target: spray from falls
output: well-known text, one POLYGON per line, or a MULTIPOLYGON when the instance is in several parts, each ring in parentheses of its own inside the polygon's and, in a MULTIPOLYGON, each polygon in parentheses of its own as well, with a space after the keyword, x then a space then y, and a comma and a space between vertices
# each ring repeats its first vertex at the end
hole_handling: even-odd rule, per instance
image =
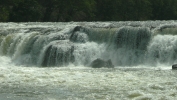
POLYGON ((176 24, 165 24, 168 22, 161 23, 163 22, 155 23, 147 22, 143 22, 115 23, 103 24, 103 22, 99 24, 94 22, 92 23, 60 23, 56 24, 46 23, 43 26, 43 23, 22 23, 21 25, 9 23, 9 27, 0 28, 0 55, 10 57, 15 64, 24 65, 31 65, 48 67, 53 66, 68 66, 69 64, 89 66, 91 62, 98 58, 105 60, 111 59, 113 65, 118 66, 127 66, 150 65, 155 66, 160 63, 161 64, 172 64, 177 62, 177 29, 176 24))
POLYGON ((149 28, 135 27, 122 27, 120 28, 119 28, 116 34, 115 39, 115 43, 116 49, 115 47, 114 51, 116 54, 117 55, 112 54, 112 55, 114 58, 115 56, 114 61, 117 65, 123 66, 127 66, 142 64, 144 63, 146 53, 147 49, 147 45, 148 46, 151 39, 151 34, 152 34, 149 28))

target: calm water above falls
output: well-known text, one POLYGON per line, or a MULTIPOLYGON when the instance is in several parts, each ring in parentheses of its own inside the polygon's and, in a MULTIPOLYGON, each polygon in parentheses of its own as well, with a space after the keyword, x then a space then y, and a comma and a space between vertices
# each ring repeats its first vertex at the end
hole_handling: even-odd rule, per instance
POLYGON ((0 99, 13 100, 21 100, 25 99, 30 100, 58 100, 62 99, 75 100, 94 100, 92 99, 101 100, 128 100, 126 99, 143 100, 149 99, 152 100, 163 100, 161 99, 170 100, 177 99, 177 82, 176 71, 171 69, 171 65, 177 62, 177 25, 176 21, 150 21, 146 22, 80 22, 58 23, 0 23, 0 63, 0 99), (106 68, 94 69, 89 66, 91 62, 98 58, 105 60, 111 59, 112 62, 115 66, 115 68, 108 69, 106 68))

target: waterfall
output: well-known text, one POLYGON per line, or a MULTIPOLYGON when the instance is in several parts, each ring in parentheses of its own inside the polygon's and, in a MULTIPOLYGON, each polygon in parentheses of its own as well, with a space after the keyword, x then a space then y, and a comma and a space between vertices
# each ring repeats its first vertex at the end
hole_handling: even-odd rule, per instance
POLYGON ((112 59, 111 60, 115 66, 127 66, 150 65, 155 66, 160 63, 161 64, 170 64, 177 63, 177 23, 174 21, 147 21, 145 22, 77 22, 61 23, 63 22, 55 23, 0 23, 0 56, 5 56, 10 57, 13 63, 21 65, 30 65, 47 67, 54 66, 68 66, 69 64, 78 65, 89 66, 94 59, 100 58, 104 60, 112 59))

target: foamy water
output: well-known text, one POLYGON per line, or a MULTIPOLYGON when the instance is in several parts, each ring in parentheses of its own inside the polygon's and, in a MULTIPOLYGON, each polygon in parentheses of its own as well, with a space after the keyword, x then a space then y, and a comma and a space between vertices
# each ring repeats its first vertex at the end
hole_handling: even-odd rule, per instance
POLYGON ((171 69, 171 65, 177 63, 177 26, 176 21, 149 21, 145 22, 91 22, 47 23, 0 23, 0 96, 0 100, 177 100, 177 71, 171 69), (115 67, 116 68, 101 68, 99 69, 91 68, 90 63, 98 58, 100 58, 106 61, 110 59, 115 67))
POLYGON ((16 66, 10 63, 10 61, 5 57, 3 62, 7 62, 0 66, 0 99, 7 100, 59 100, 63 99, 68 100, 133 100, 173 100, 177 99, 177 71, 173 70, 168 66, 160 67, 149 67, 151 66, 145 67, 141 66, 137 67, 125 67, 127 68, 122 67, 110 69, 105 68, 97 69, 81 66, 74 66, 55 68, 57 67, 51 68, 42 68, 34 67, 16 66))

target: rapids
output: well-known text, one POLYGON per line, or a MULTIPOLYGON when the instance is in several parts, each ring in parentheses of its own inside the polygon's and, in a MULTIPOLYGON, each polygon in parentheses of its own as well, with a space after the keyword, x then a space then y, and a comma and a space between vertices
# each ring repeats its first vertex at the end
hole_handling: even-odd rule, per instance
POLYGON ((115 66, 131 66, 146 65, 155 66, 160 63, 161 64, 170 65, 176 62, 177 56, 177 25, 175 21, 150 21, 148 22, 79 22, 57 23, 1 23, 0 34, 0 54, 11 58, 13 63, 20 65, 33 66, 45 67, 56 66, 68 66, 69 64, 73 64, 76 66, 82 65, 83 66, 88 66, 94 59, 101 58, 105 60, 111 59, 115 66))
POLYGON ((177 82, 176 71, 171 69, 171 65, 177 63, 177 21, 140 21, 134 22, 128 21, 126 22, 73 22, 43 23, 36 22, 22 23, 0 23, 0 99, 5 100, 62 100, 60 99, 69 100, 127 100, 172 100, 177 99, 177 82), (111 59, 112 62, 115 68, 105 68, 95 69, 90 67, 91 62, 98 58, 105 60, 111 59))

